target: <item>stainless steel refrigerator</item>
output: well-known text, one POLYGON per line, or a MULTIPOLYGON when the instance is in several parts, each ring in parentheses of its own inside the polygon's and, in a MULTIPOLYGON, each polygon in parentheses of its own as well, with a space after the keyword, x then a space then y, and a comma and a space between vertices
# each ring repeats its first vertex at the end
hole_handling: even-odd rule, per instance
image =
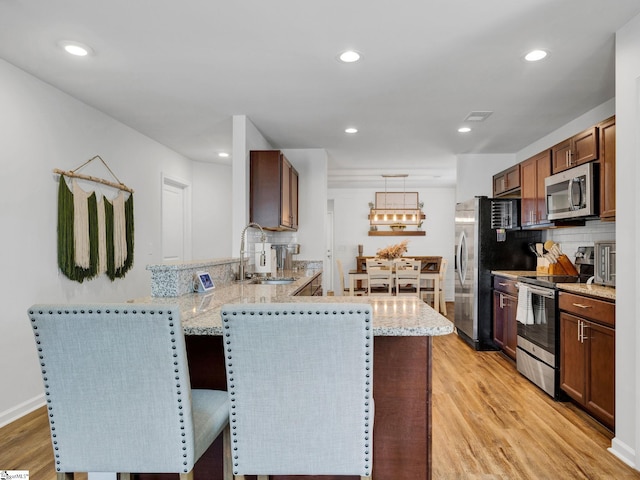
POLYGON ((536 270, 536 258, 529 248, 530 243, 540 242, 541 231, 521 230, 516 222, 511 229, 496 230, 492 225, 492 202, 496 203, 512 202, 513 212, 519 212, 520 202, 516 199, 493 199, 486 197, 476 197, 456 205, 455 224, 455 313, 454 322, 458 335, 476 350, 493 350, 497 348, 493 340, 492 283, 491 270, 536 270))

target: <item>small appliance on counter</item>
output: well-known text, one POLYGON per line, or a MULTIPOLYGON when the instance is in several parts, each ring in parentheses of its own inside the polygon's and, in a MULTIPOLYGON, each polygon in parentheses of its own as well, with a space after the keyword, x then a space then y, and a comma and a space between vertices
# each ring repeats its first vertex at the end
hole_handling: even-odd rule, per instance
POLYGON ((289 243, 291 244, 275 244, 271 246, 276 251, 276 262, 278 270, 293 270, 293 255, 296 255, 300 253, 300 244, 289 243))
POLYGON ((616 269, 616 241, 600 241, 595 243, 595 266, 594 283, 602 285, 614 287, 615 285, 616 269))
POLYGON ((585 246, 581 247, 578 247, 575 257, 575 266, 578 271, 578 275, 581 283, 586 282, 590 278, 594 276, 594 247, 590 246, 585 246))

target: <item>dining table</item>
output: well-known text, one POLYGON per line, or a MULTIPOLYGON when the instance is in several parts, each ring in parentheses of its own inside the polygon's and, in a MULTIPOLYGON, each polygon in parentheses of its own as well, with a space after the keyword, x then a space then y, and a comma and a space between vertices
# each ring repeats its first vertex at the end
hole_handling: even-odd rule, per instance
MULTIPOLYGON (((434 292, 434 303, 433 308, 440 314, 440 273, 436 271, 434 272, 428 272, 422 271, 419 278, 433 281, 434 292)), ((353 296, 355 292, 356 282, 368 279, 367 273, 361 271, 355 270, 349 270, 349 295, 353 296)))

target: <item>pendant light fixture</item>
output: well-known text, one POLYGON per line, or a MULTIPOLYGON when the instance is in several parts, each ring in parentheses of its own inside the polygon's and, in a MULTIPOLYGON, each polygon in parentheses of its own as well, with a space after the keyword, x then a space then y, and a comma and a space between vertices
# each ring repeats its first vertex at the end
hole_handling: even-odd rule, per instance
POLYGON ((370 209, 369 219, 371 226, 389 226, 396 230, 401 230, 410 225, 419 226, 424 217, 419 200, 418 192, 406 192, 406 180, 407 174, 383 174, 385 188, 383 192, 375 192, 375 203, 370 209), (389 192, 387 188, 387 181, 391 178, 403 178, 403 190, 400 192, 389 192))

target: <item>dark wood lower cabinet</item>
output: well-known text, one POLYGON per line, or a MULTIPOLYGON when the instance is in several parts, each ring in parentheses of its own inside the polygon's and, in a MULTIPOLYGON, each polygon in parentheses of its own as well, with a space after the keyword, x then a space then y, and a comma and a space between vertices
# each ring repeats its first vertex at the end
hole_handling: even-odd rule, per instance
MULTIPOLYGON (((432 337, 404 337, 376 336, 374 342, 374 397, 375 405, 373 480, 431 480, 432 461, 431 456, 431 407, 432 337)), ((221 336, 194 336, 188 335, 186 340, 192 388, 226 389, 221 336)), ((195 479, 206 478, 212 480, 222 480, 222 442, 219 438, 195 465, 195 479)), ((359 480, 358 476, 272 476, 270 480, 296 480, 317 478, 324 480, 359 480)), ((136 477, 142 480, 177 479, 177 475, 159 475, 141 474, 136 477)))
POLYGON ((611 328, 562 311, 560 315, 561 343, 561 388, 574 400, 603 424, 613 430, 615 426, 615 330, 611 328))
POLYGON ((517 339, 517 322, 516 318, 517 308, 517 295, 516 280, 505 277, 495 276, 493 282, 493 339, 497 346, 508 356, 514 360, 516 359, 517 339))

